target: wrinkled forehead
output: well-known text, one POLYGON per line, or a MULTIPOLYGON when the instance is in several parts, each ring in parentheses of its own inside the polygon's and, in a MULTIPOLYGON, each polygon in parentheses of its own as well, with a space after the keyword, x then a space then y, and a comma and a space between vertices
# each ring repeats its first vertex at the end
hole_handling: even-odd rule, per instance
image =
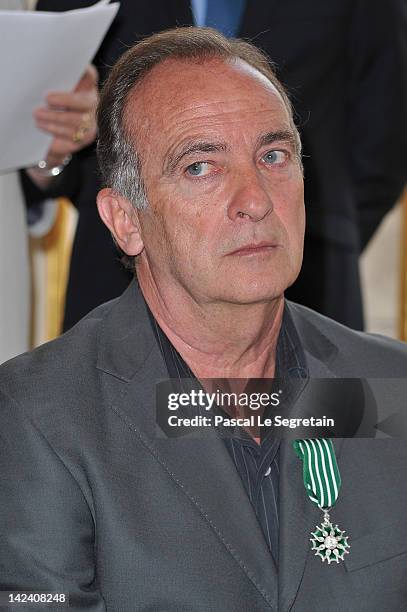
POLYGON ((248 114, 263 111, 278 112, 287 125, 292 125, 291 112, 275 85, 263 74, 242 59, 225 60, 216 58, 203 60, 168 59, 155 66, 133 90, 128 97, 125 114, 125 123, 131 133, 141 135, 159 126, 165 129, 171 123, 187 120, 198 116, 203 119, 215 116, 223 109, 233 115, 234 103, 241 108, 246 106, 248 114))

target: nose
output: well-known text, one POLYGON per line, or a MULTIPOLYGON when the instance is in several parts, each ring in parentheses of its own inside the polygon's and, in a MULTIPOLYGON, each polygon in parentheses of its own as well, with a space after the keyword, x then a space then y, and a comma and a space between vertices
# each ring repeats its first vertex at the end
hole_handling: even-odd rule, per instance
POLYGON ((273 203, 271 197, 264 184, 264 179, 256 168, 251 168, 239 173, 235 183, 235 189, 229 203, 227 213, 230 220, 235 221, 238 219, 244 219, 257 222, 265 218, 273 209, 273 203))

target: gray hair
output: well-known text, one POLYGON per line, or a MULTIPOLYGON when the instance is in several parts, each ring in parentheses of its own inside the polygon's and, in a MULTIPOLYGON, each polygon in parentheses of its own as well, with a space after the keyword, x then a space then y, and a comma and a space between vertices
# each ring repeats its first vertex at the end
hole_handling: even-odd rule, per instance
POLYGON ((237 39, 229 39, 212 28, 181 27, 169 30, 152 35, 127 50, 113 68, 102 90, 97 114, 98 124, 98 133, 97 154, 104 184, 108 186, 131 202, 136 209, 143 210, 148 206, 145 188, 142 177, 140 159, 124 119, 129 94, 156 65, 169 58, 193 61, 216 59, 232 60, 241 59, 264 75, 274 86, 280 94, 287 109, 296 139, 297 157, 301 159, 301 142, 294 122, 292 106, 283 86, 277 78, 272 64, 265 54, 249 42, 237 39))

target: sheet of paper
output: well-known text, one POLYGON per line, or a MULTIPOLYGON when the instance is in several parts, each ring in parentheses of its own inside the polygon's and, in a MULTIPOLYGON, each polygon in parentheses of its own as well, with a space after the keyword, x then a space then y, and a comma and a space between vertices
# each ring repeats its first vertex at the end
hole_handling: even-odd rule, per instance
POLYGON ((75 87, 87 65, 93 58, 119 8, 119 3, 108 4, 108 0, 102 0, 91 7, 59 13, 22 11, 0 11, 0 72, 1 76, 0 99, 0 172, 33 165, 45 157, 52 138, 36 128, 32 113, 35 108, 44 104, 45 95, 50 91, 69 91, 75 87))

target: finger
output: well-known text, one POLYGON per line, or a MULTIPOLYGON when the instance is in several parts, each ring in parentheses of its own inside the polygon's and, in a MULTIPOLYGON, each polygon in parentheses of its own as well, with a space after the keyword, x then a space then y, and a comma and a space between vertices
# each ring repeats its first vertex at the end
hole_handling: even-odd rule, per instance
POLYGON ((46 100, 50 107, 54 107, 59 108, 63 107, 72 111, 87 112, 93 111, 97 104, 98 97, 96 92, 83 92, 53 92, 47 95, 46 100))
POLYGON ((53 136, 57 140, 65 142, 69 149, 69 153, 75 152, 92 143, 96 137, 96 126, 92 126, 88 129, 78 128, 73 129, 65 126, 60 126, 52 123, 42 122, 37 122, 38 128, 53 136))
POLYGON ((56 137, 68 139, 68 140, 72 141, 76 128, 74 127, 61 124, 50 121, 37 120, 36 124, 38 128, 56 137))
POLYGON ((41 113, 50 111, 51 110, 59 113, 67 111, 68 110, 64 107, 60 107, 52 106, 54 107, 46 106, 42 106, 40 107, 36 107, 33 111, 33 116, 36 117, 37 113, 41 113))
POLYGON ((57 111, 44 108, 45 109, 39 109, 34 112, 35 119, 42 122, 46 122, 63 126, 69 127, 73 129, 77 128, 79 125, 84 123, 91 124, 93 118, 90 113, 86 113, 67 111, 57 111))

